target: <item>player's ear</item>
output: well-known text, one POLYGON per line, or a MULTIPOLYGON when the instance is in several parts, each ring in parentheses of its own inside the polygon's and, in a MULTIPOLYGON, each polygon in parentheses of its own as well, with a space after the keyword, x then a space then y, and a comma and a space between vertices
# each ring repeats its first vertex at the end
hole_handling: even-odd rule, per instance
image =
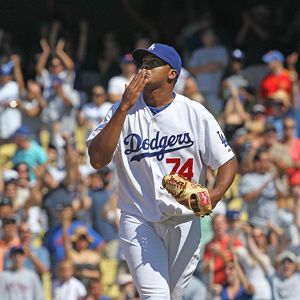
POLYGON ((177 75, 177 73, 175 69, 171 69, 169 72, 169 79, 172 80, 176 79, 177 75))
POLYGON ((175 69, 171 69, 169 72, 168 82, 173 84, 174 85, 176 84, 178 76, 177 77, 177 73, 175 69))

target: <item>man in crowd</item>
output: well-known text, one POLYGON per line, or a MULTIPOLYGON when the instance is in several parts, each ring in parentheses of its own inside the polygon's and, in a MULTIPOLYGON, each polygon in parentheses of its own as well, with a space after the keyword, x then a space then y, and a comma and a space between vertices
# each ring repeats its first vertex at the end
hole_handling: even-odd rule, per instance
POLYGON ((282 252, 278 257, 278 270, 272 279, 273 293, 274 300, 282 300, 280 299, 293 300, 298 299, 300 292, 300 284, 299 286, 300 279, 300 275, 297 271, 297 266, 298 260, 296 255, 292 252, 286 250, 286 251, 282 252))
MULTIPOLYGON (((47 272, 50 268, 50 260, 49 253, 47 249, 43 247, 38 247, 34 246, 33 242, 32 235, 29 224, 24 222, 19 225, 18 231, 20 239, 20 244, 22 247, 24 254, 24 268, 33 271, 37 274, 41 276, 47 272)), ((5 258, 5 269, 10 269, 12 262, 8 253, 5 258)))
POLYGON ((109 100, 113 103, 121 99, 123 93, 125 89, 125 85, 128 85, 129 83, 136 73, 137 69, 135 62, 131 54, 127 52, 122 58, 121 63, 121 67, 122 73, 118 75, 111 78, 108 83, 108 92, 109 100))
POLYGON ((292 86, 292 82, 288 71, 284 67, 284 55, 280 51, 276 50, 271 50, 265 54, 262 58, 263 62, 268 65, 269 73, 266 77, 262 80, 260 88, 260 96, 262 101, 266 108, 266 112, 268 116, 274 116, 274 105, 275 104, 274 97, 284 102, 286 106, 291 107, 292 86), (278 96, 278 92, 280 92, 280 96, 278 96))
POLYGON ((36 273, 30 270, 24 268, 25 253, 23 247, 18 246, 11 248, 10 253, 10 257, 12 261, 12 267, 10 270, 4 271, 0 273, 0 291, 1 299, 6 300, 17 300, 21 299, 28 300, 40 300, 44 299, 42 285, 36 273))
POLYGON ((14 64, 12 60, 9 60, 4 63, 0 64, 0 145, 8 141, 10 137, 21 124, 21 113, 15 109, 16 100, 18 96, 19 88, 17 82, 13 80, 13 72, 14 64))
POLYGON ((225 284, 225 265, 232 257, 231 251, 232 247, 241 247, 242 245, 241 241, 237 238, 227 233, 228 226, 226 216, 222 214, 214 214, 212 221, 212 227, 214 235, 213 239, 205 245, 205 248, 203 258, 203 262, 202 266, 205 273, 209 276, 210 266, 213 265, 213 283, 219 285, 225 284))
POLYGON ((11 247, 20 245, 20 241, 17 232, 16 218, 12 216, 5 218, 2 219, 2 234, 3 232, 0 242, 0 270, 1 272, 4 268, 4 257, 11 247))
POLYGON ((278 177, 274 164, 271 160, 269 152, 264 148, 259 148, 256 152, 253 161, 254 170, 248 173, 244 174, 241 178, 239 186, 240 193, 247 204, 247 211, 250 218, 257 217, 264 219, 266 221, 271 221, 276 223, 278 219, 278 212, 277 201, 279 197, 283 196, 283 187, 278 177))
POLYGON ((12 161, 15 166, 21 163, 26 163, 29 168, 29 182, 34 183, 36 179, 35 168, 41 168, 41 169, 45 168, 45 164, 47 160, 47 155, 44 149, 36 142, 31 139, 31 133, 28 127, 24 126, 20 126, 15 132, 13 136, 14 141, 17 147, 16 151, 12 158, 12 161))

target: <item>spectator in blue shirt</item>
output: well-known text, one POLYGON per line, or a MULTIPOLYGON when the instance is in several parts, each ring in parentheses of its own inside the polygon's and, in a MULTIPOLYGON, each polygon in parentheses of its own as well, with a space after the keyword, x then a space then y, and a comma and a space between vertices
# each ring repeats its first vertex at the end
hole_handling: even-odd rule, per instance
POLYGON ((46 234, 44 240, 44 245, 50 252, 52 260, 52 270, 55 270, 58 262, 65 259, 64 245, 63 240, 63 233, 62 222, 63 218, 69 218, 72 220, 68 229, 68 235, 71 236, 73 235, 78 227, 83 227, 87 229, 88 235, 92 237, 92 243, 88 246, 92 249, 95 249, 101 253, 104 245, 104 241, 101 235, 98 234, 95 230, 88 226, 84 223, 79 221, 73 220, 73 211, 72 207, 67 205, 65 206, 59 205, 57 208, 57 214, 58 224, 54 228, 49 230, 46 234))
POLYGON ((31 134, 29 129, 25 126, 20 126, 15 132, 13 136, 13 140, 17 147, 16 151, 12 158, 13 165, 17 165, 23 163, 27 164, 29 168, 29 177, 30 183, 34 183, 36 179, 35 170, 37 168, 41 168, 41 169, 45 168, 45 164, 47 160, 47 155, 45 151, 41 146, 31 139, 31 134))
POLYGON ((112 197, 115 197, 115 188, 109 188, 110 182, 107 178, 111 178, 112 172, 109 167, 106 167, 101 169, 90 174, 90 178, 89 195, 92 200, 92 207, 91 211, 93 228, 102 236, 106 242, 106 245, 104 253, 105 256, 111 258, 116 258, 119 252, 119 242, 118 229, 117 225, 115 221, 117 217, 117 210, 112 207, 109 207, 110 202, 112 202, 112 197))

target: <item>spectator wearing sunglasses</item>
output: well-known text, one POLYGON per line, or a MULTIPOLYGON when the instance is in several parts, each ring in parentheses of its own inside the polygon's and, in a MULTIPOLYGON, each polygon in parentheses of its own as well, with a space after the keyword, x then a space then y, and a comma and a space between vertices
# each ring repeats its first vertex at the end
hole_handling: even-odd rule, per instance
POLYGON ((91 102, 84 104, 80 110, 78 116, 78 123, 85 128, 87 135, 89 135, 92 130, 96 128, 96 127, 104 118, 111 107, 112 103, 108 101, 107 93, 103 85, 95 85, 92 90, 92 95, 91 102))

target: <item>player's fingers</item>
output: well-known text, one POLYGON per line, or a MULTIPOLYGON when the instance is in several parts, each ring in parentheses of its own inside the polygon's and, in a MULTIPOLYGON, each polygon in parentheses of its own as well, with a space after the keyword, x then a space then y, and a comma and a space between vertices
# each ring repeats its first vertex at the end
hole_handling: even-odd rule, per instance
POLYGON ((128 104, 130 107, 134 104, 141 93, 143 89, 144 85, 143 84, 141 85, 145 77, 145 72, 141 71, 134 77, 125 90, 124 95, 123 93, 122 100, 123 102, 128 104))
POLYGON ((142 92, 144 88, 147 83, 148 81, 149 83, 149 78, 145 76, 139 83, 137 87, 137 91, 140 93, 142 92))
POLYGON ((143 71, 144 70, 139 70, 137 74, 134 76, 129 85, 130 87, 134 89, 138 84, 138 83, 145 75, 143 71))
POLYGON ((145 71, 142 70, 141 72, 137 74, 137 75, 132 83, 130 83, 130 87, 133 93, 141 93, 145 85, 145 78, 146 76, 145 71))

